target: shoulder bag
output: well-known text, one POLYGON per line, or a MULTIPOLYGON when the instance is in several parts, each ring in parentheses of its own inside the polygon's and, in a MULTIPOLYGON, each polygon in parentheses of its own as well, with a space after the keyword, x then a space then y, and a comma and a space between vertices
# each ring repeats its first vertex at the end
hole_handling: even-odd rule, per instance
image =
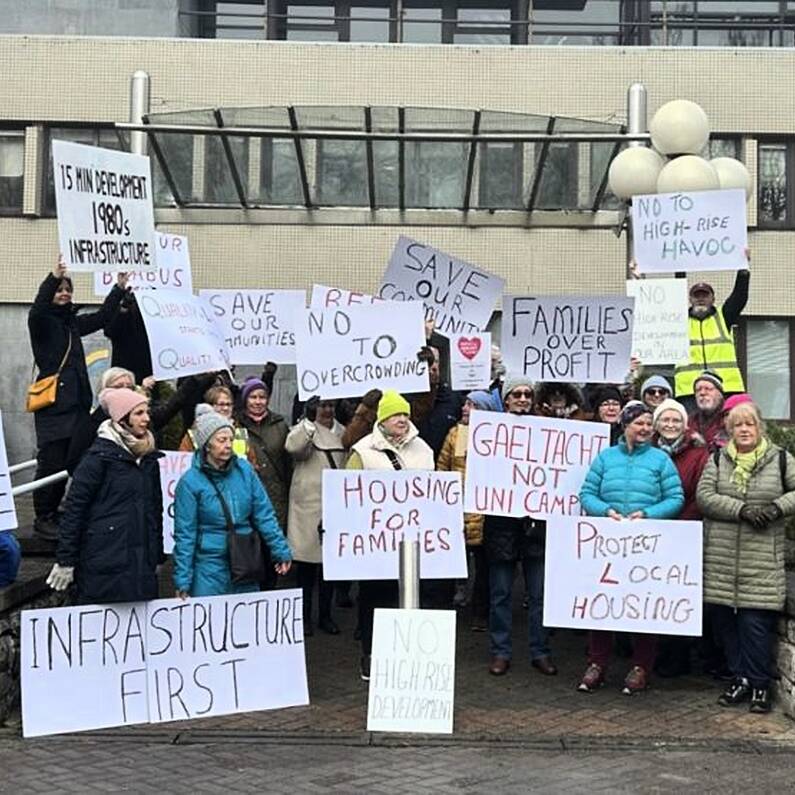
POLYGON ((68 343, 67 348, 62 360, 55 374, 37 380, 28 387, 26 399, 26 411, 32 413, 55 404, 57 397, 57 389, 60 376, 70 353, 72 344, 72 332, 69 328, 68 343))

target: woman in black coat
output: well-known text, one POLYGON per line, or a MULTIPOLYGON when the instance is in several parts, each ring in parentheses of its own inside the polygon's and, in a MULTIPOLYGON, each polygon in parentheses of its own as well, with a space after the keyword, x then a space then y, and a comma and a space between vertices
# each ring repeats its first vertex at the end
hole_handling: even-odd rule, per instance
MULTIPOLYGON (((118 273, 118 281, 98 311, 80 314, 72 301, 72 281, 67 277, 64 263, 60 258, 58 264, 42 283, 27 317, 30 339, 39 379, 57 373, 62 361, 66 358, 59 380, 55 405, 38 410, 34 416, 37 444, 37 461, 36 480, 58 472, 65 468, 71 438, 80 423, 87 422, 92 403, 92 396, 81 338, 102 328, 121 300, 127 279, 127 273, 118 273)), ((41 536, 54 540, 57 534, 57 511, 66 487, 66 480, 35 490, 33 499, 36 518, 34 528, 41 536)))

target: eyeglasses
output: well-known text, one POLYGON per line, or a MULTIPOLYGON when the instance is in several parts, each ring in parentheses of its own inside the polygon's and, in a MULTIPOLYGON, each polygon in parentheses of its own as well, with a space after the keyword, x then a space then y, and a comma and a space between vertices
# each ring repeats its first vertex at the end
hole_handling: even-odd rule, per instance
POLYGON ((664 396, 670 394, 670 391, 663 388, 650 388, 646 390, 645 394, 648 394, 652 396, 664 396))
POLYGON ((509 393, 509 396, 515 398, 515 399, 528 398, 528 399, 533 397, 533 393, 532 390, 514 390, 509 393))
POLYGON ((612 400, 603 401, 600 405, 600 408, 620 408, 622 404, 618 401, 612 400))

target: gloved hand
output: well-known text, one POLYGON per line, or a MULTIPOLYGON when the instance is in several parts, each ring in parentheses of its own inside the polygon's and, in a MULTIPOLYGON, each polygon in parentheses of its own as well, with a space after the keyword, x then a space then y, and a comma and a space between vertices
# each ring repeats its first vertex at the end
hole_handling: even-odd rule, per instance
POLYGON ((270 375, 275 375, 278 369, 278 365, 276 363, 268 361, 264 366, 263 370, 263 374, 270 375))
POLYGON ((381 399, 382 395, 381 390, 376 389, 372 389, 365 394, 361 401, 367 408, 376 409, 381 399))
POLYGON ((760 510, 762 515, 766 521, 766 526, 776 521, 781 518, 783 514, 779 506, 774 503, 763 506, 760 510))
POLYGON ((425 362, 429 367, 436 361, 436 357, 433 350, 428 346, 424 346, 417 352, 417 360, 421 362, 425 362))
POLYGON ((317 394, 308 399, 304 405, 304 416, 308 421, 312 422, 316 421, 318 406, 320 402, 320 398, 317 394))
POLYGON ((762 512, 762 506, 744 505, 740 512, 740 518, 744 521, 750 524, 756 529, 764 529, 768 523, 762 512))
POLYGON ((47 578, 46 582, 53 590, 60 591, 65 591, 74 580, 74 567, 68 566, 61 566, 57 563, 55 563, 47 578))

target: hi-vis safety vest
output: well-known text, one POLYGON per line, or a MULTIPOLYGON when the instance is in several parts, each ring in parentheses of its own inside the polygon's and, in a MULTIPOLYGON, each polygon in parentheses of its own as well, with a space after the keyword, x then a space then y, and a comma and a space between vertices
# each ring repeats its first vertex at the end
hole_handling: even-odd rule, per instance
POLYGON ((702 319, 690 316, 689 321, 690 355, 689 362, 677 365, 675 371, 675 397, 694 395, 694 382, 700 373, 707 369, 715 372, 723 379, 723 392, 728 393, 745 392, 743 379, 737 363, 733 332, 727 326, 721 309, 717 309, 716 312, 702 319))

